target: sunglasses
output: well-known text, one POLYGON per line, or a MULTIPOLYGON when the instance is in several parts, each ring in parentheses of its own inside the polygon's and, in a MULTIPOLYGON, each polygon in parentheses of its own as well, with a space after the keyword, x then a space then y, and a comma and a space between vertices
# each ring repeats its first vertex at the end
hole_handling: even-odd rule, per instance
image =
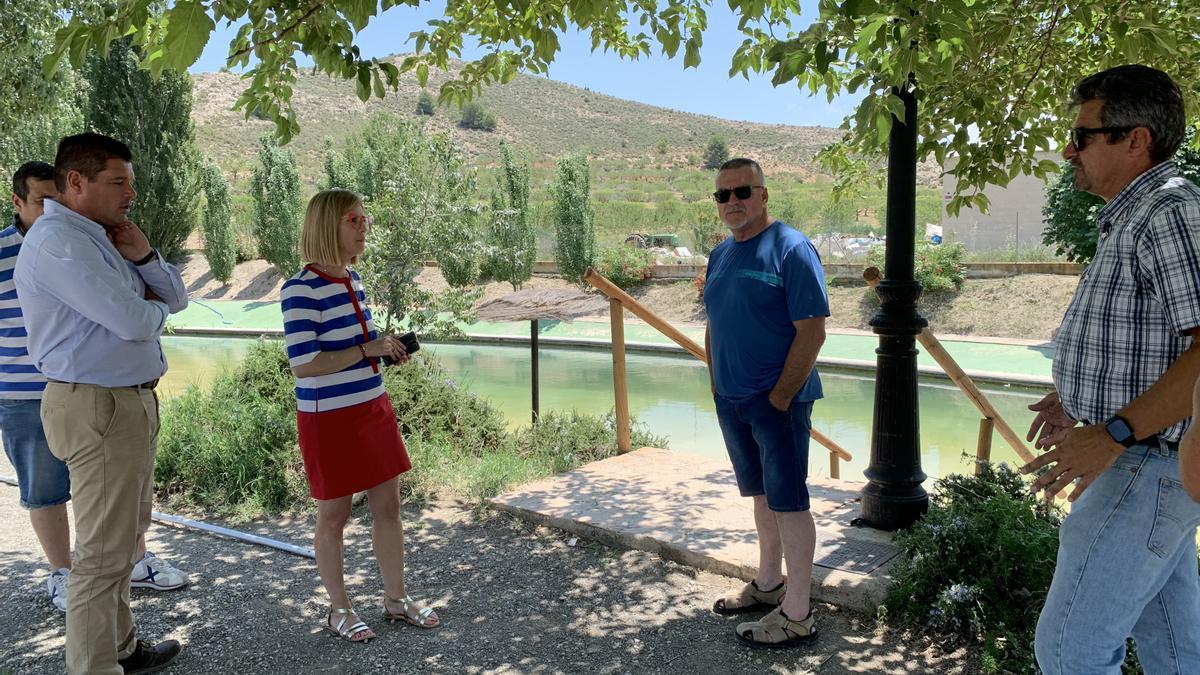
POLYGON ((1070 130, 1070 141, 1072 146, 1077 150, 1082 150, 1087 144, 1091 136, 1097 134, 1124 134, 1136 128, 1132 126, 1104 126, 1102 127, 1075 127, 1070 130))
POLYGON ((370 228, 373 224, 373 218, 368 215, 350 214, 346 216, 346 221, 353 226, 358 227, 365 227, 370 228))
POLYGON ((720 204, 724 204, 730 201, 731 196, 735 196, 740 200, 745 200, 750 197, 754 188, 760 188, 765 187, 762 185, 746 185, 728 189, 719 189, 712 194, 715 201, 720 204))

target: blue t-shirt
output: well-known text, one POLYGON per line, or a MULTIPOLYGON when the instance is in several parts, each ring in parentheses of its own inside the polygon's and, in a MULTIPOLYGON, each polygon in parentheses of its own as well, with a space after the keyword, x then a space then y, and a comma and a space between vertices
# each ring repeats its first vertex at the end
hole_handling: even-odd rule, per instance
MULTIPOLYGON (((704 301, 708 317, 711 359, 717 393, 731 400, 743 401, 773 388, 781 375, 788 352, 796 334, 793 321, 829 315, 822 267, 816 250, 804 234, 776 220, 755 237, 743 242, 728 238, 711 251, 706 274, 704 301)), ((794 401, 814 401, 823 396, 820 380, 815 367, 794 401)))

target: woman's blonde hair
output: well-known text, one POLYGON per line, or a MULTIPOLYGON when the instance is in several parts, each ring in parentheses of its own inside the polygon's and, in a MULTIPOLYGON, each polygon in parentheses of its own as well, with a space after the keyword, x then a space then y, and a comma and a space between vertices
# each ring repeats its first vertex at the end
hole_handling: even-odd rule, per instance
POLYGON ((338 228, 344 216, 354 207, 361 207, 362 201, 361 196, 352 191, 343 189, 330 189, 319 192, 313 196, 307 207, 300 239, 300 250, 302 259, 306 262, 333 266, 356 262, 356 258, 346 261, 341 260, 338 242, 338 228))

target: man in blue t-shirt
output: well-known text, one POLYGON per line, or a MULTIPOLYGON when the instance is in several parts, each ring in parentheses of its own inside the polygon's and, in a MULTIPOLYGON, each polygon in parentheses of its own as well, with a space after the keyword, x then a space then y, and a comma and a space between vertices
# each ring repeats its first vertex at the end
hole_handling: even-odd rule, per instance
POLYGON ((762 620, 737 625, 737 639, 752 646, 796 646, 817 636, 809 599, 816 534, 806 484, 812 403, 823 395, 814 363, 825 336, 825 319, 829 314, 821 264, 813 245, 802 233, 767 216, 768 192, 761 167, 753 160, 740 158, 727 161, 717 174, 715 198, 720 217, 732 234, 710 253, 704 292, 708 321, 705 340, 717 414, 741 495, 752 498, 761 559, 756 577, 738 593, 716 601, 713 610, 724 615, 772 609, 762 620), (786 594, 782 561, 787 560, 788 588, 786 594))

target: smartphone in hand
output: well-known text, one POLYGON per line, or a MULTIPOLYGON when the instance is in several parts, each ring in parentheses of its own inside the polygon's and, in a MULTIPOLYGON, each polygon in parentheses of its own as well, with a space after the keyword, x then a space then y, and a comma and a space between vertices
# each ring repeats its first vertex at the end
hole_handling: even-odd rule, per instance
MULTIPOLYGON (((406 351, 410 356, 420 349, 420 345, 414 332, 410 332, 394 337, 402 343, 406 351)), ((385 356, 381 358, 386 365, 394 365, 398 362, 389 356, 385 356)))

